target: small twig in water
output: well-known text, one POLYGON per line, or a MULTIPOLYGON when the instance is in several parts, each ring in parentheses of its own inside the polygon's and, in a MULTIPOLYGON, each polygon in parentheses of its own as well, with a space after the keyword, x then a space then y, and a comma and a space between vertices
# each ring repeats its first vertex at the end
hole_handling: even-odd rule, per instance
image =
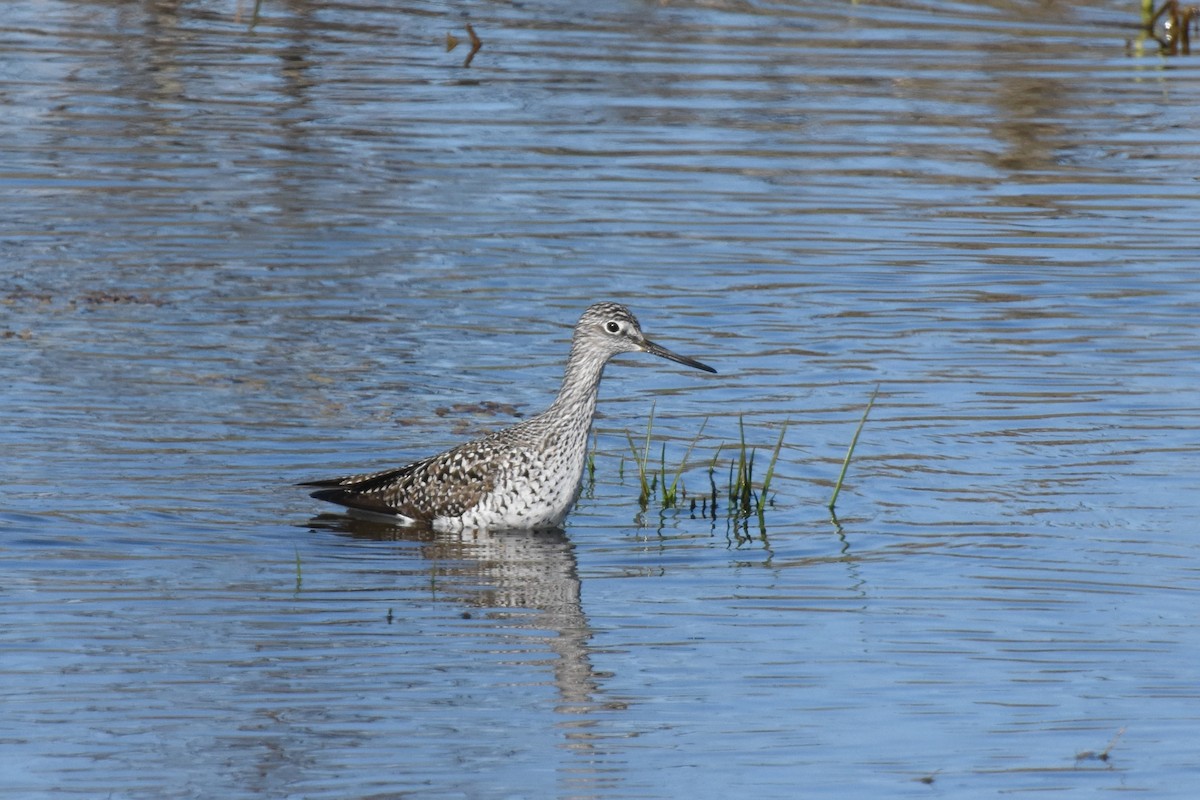
POLYGON ((468 23, 466 28, 471 44, 471 48, 463 64, 464 68, 470 67, 473 59, 482 46, 482 41, 476 34, 472 25, 468 23))
POLYGON ((1116 732, 1116 733, 1103 750, 1099 752, 1091 751, 1084 751, 1077 753, 1075 757, 1076 761, 1093 760, 1099 760, 1107 763, 1111 756, 1111 752, 1114 748, 1127 729, 1123 727, 1116 732))
MULTIPOLYGON (((468 23, 466 27, 471 47, 462 65, 465 68, 470 66, 473 59, 482 46, 482 42, 475 32, 472 25, 468 23)), ((446 52, 454 50, 460 42, 459 38, 448 32, 446 34, 446 52)))

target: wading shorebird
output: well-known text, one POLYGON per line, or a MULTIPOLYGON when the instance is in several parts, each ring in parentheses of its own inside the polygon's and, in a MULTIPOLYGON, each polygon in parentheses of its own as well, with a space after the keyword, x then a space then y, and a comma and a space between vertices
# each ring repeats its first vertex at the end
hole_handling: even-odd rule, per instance
POLYGON ((427 524, 438 530, 551 528, 560 526, 579 496, 589 433, 594 418, 598 389, 605 364, 616 355, 629 352, 644 352, 713 374, 717 370, 696 360, 676 354, 646 339, 635 316, 623 305, 603 301, 588 307, 575 326, 569 359, 558 396, 547 410, 528 420, 465 443, 437 455, 398 468, 300 484, 319 488, 310 496, 356 510, 386 515, 408 524, 427 524))

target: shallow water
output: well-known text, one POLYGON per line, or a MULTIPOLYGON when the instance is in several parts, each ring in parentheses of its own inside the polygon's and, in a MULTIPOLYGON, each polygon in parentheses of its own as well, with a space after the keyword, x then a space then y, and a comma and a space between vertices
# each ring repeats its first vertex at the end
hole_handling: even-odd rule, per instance
POLYGON ((266 3, 257 24, 234 1, 187 4, 15 3, 5 9, 0 314, 4 504, 0 509, 0 787, 9 797, 751 797, 1140 793, 1187 798, 1196 779, 1200 478, 1196 183, 1199 63, 1135 47, 1136 4, 718 3, 478 4, 474 6, 266 3), (609 367, 601 393, 594 477, 563 533, 435 535, 337 516, 291 483, 401 463, 542 409, 557 386, 571 323, 592 300, 626 300, 653 339, 717 367, 715 377, 627 355, 609 367), (642 438, 651 409, 671 473, 704 423, 682 479, 691 497, 723 484, 742 420, 761 473, 784 422, 789 423, 764 524, 641 507, 625 432, 642 438), (854 429, 876 384, 879 388, 832 522, 825 507, 854 429), (468 69, 444 41, 470 21, 484 43, 468 69))

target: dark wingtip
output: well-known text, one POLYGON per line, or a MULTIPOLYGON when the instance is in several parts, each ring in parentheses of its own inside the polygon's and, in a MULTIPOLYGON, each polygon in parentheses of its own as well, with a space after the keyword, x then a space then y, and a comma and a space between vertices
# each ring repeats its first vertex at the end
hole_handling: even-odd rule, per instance
POLYGON ((300 482, 293 485, 300 487, 332 487, 340 485, 343 479, 336 478, 334 479, 326 479, 311 481, 300 482))
MULTIPOLYGON (((397 510, 378 499, 341 488, 325 488, 309 493, 312 498, 354 509, 392 516, 403 516, 397 510)), ((307 485, 322 485, 321 481, 307 485)))
MULTIPOLYGON (((321 489, 310 493, 310 497, 323 501, 332 502, 344 505, 343 498, 354 496, 342 489, 321 489)), ((311 484, 299 484, 303 486, 319 485, 315 483, 311 484)))

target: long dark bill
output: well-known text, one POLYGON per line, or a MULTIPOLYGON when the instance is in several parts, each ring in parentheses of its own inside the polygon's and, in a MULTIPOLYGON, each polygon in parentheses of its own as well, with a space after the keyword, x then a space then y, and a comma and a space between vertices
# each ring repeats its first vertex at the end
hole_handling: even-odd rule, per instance
POLYGON ((718 372, 713 368, 696 360, 677 354, 648 340, 646 340, 641 343, 643 351, 681 364, 711 373, 718 372))

